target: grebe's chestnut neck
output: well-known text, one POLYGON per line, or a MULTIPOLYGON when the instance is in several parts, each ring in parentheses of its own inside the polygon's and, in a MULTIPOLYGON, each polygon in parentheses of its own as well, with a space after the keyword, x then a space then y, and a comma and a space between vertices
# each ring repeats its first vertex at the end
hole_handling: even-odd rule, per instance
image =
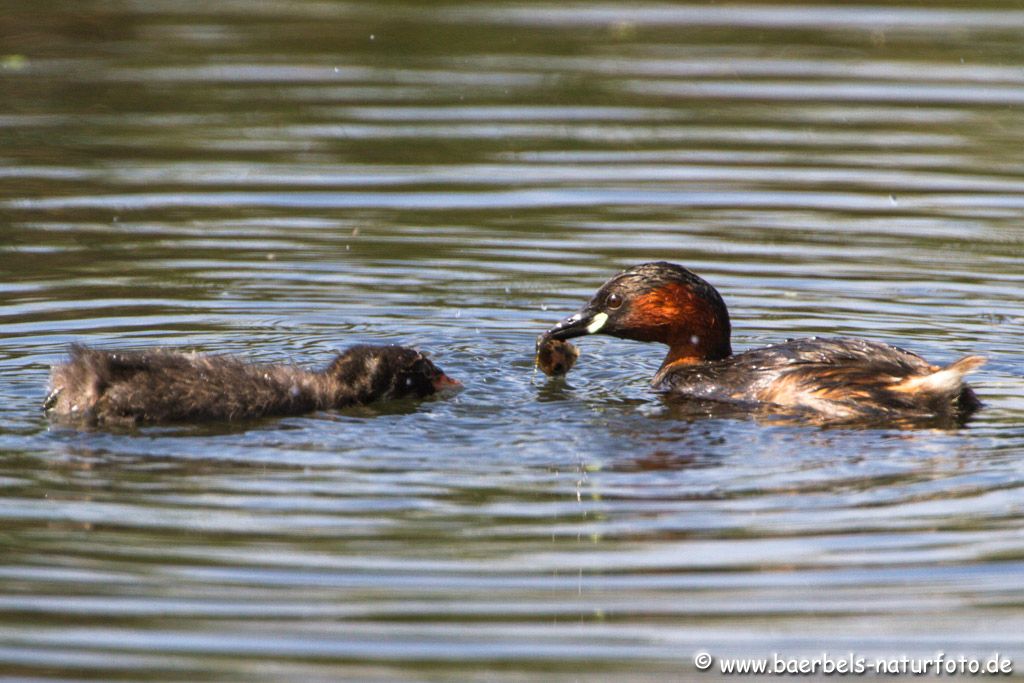
POLYGON ((662 369, 678 364, 691 364, 722 359, 732 355, 730 340, 731 328, 728 312, 724 302, 713 286, 686 268, 666 262, 652 262, 630 268, 608 280, 582 310, 551 328, 544 336, 561 341, 589 334, 605 334, 638 341, 663 343, 669 346, 668 354, 662 364, 662 369))

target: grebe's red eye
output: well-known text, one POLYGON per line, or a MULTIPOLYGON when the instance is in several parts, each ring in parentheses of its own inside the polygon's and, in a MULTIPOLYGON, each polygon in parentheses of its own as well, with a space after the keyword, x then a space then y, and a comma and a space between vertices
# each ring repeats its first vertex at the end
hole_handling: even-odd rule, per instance
POLYGON ((617 293, 611 293, 606 299, 605 304, 607 308, 612 310, 617 309, 622 306, 623 300, 622 296, 617 293))

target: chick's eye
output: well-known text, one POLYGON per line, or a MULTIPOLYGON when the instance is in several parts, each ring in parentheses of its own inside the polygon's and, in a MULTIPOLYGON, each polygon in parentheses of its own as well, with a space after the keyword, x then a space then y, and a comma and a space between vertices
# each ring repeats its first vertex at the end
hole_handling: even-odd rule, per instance
POLYGON ((611 293, 607 298, 605 304, 607 308, 612 309, 618 309, 622 305, 623 301, 622 296, 616 293, 611 293))

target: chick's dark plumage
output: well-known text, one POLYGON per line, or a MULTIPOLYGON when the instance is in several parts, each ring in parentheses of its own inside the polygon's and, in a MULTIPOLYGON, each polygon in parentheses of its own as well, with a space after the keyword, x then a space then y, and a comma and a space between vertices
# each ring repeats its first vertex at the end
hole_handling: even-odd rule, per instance
POLYGON ((291 365, 254 364, 229 356, 193 354, 161 349, 132 351, 104 351, 73 344, 68 362, 54 367, 51 374, 51 390, 44 407, 53 418, 100 425, 200 421, 229 421, 276 415, 293 415, 409 396, 424 397, 455 383, 419 351, 399 346, 354 346, 338 356, 325 370, 310 371, 291 365))

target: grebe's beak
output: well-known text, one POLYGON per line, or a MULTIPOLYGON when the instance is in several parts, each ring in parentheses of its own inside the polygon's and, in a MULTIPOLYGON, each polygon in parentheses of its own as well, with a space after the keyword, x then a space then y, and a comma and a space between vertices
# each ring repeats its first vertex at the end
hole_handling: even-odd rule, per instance
POLYGON ((604 327, 608 320, 608 314, 588 306, 579 312, 567 318, 547 331, 544 335, 545 339, 566 340, 599 332, 604 327))

